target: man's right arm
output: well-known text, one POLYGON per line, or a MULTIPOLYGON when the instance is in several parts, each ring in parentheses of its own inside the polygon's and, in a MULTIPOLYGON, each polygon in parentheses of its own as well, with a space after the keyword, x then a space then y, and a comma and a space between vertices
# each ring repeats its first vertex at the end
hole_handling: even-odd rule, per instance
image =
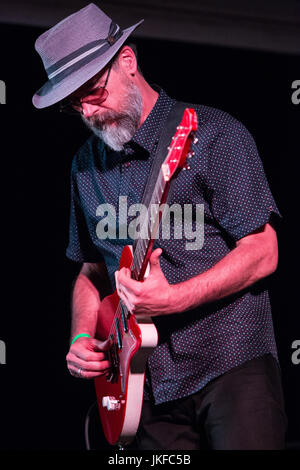
POLYGON ((84 333, 91 337, 79 337, 70 347, 69 353, 66 358, 69 371, 72 375, 87 378, 93 378, 107 373, 109 369, 110 365, 105 353, 110 348, 110 341, 98 341, 95 337, 98 313, 102 298, 108 294, 109 285, 105 263, 84 263, 78 276, 75 282, 72 298, 72 317, 71 340, 77 335, 84 333))

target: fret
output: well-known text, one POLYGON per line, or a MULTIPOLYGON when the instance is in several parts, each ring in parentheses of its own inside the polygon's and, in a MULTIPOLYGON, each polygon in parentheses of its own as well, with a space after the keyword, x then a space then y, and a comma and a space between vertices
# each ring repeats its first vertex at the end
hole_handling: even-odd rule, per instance
POLYGON ((133 257, 133 261, 132 266, 133 264, 133 269, 136 273, 136 277, 138 277, 138 265, 137 258, 139 251, 139 240, 136 240, 135 248, 134 250, 133 257))
POLYGON ((147 251, 149 243, 151 239, 155 238, 156 233, 154 233, 154 229, 158 222, 159 208, 166 185, 163 174, 161 168, 151 197, 143 223, 141 224, 141 228, 138 239, 136 239, 135 244, 133 258, 133 266, 132 270, 134 270, 136 279, 138 278, 142 268, 143 264, 147 251))
POLYGON ((143 240, 149 238, 148 236, 148 232, 147 228, 149 216, 149 209, 147 209, 147 214, 143 222, 140 233, 140 237, 139 240, 143 240))
POLYGON ((142 262, 140 250, 136 253, 136 258, 138 268, 140 265, 141 267, 142 262))

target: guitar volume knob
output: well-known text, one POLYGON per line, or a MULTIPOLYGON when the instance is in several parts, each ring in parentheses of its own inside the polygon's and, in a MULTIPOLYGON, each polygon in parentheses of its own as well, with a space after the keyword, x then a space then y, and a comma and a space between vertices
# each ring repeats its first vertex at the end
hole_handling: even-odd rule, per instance
POLYGON ((106 407, 108 411, 119 410, 121 406, 120 401, 115 398, 116 397, 110 396, 104 396, 102 399, 102 405, 105 409, 106 407))
POLYGON ((108 396, 104 396, 103 398, 102 396, 102 405, 103 407, 107 407, 109 397, 108 396))

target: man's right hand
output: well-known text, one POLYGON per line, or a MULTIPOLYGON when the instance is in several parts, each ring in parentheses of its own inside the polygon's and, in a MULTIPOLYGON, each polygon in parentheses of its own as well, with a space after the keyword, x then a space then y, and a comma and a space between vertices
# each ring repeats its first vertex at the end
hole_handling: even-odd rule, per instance
POLYGON ((111 340, 101 341, 93 338, 81 337, 76 340, 71 347, 66 357, 68 370, 73 376, 88 379, 92 379, 102 375, 107 375, 111 366, 106 353, 111 348, 111 340))

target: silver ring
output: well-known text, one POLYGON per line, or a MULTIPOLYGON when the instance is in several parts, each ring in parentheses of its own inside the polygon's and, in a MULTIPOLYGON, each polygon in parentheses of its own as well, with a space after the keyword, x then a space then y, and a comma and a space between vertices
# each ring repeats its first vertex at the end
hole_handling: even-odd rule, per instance
POLYGON ((77 373, 78 377, 82 377, 81 376, 82 367, 80 367, 79 369, 78 367, 78 372, 77 373))

